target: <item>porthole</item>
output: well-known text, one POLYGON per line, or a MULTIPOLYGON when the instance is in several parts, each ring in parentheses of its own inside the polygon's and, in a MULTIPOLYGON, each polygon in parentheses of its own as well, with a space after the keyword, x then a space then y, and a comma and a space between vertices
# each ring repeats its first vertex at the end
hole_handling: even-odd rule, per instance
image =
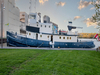
POLYGON ((65 37, 62 38, 65 39, 65 37))
POLYGON ((31 35, 31 33, 28 34, 31 35))
POLYGON ((69 37, 66 38, 69 39, 69 37))
POLYGON ((61 37, 58 38, 61 39, 61 37))
POLYGON ((70 39, 71 41, 71 36, 70 39))
POLYGON ((42 35, 39 36, 42 37, 42 35))
POLYGON ((49 36, 46 37, 49 38, 49 36))

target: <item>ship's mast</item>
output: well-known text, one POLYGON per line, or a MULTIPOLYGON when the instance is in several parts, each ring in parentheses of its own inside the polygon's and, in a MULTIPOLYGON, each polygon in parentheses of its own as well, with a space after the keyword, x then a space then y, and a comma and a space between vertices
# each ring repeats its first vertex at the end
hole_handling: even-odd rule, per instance
POLYGON ((29 4, 30 3, 29 9, 29 13, 31 13, 31 12, 32 0, 30 0, 29 4))
MULTIPOLYGON (((32 11, 32 0, 30 0, 29 4, 30 3, 29 9, 29 13, 33 12, 32 11)), ((36 4, 37 0, 34 0, 33 5, 34 3, 34 11, 36 14, 36 4)))
POLYGON ((35 13, 36 11, 36 4, 37 0, 34 0, 35 2, 34 1, 35 5, 34 3, 35 13))

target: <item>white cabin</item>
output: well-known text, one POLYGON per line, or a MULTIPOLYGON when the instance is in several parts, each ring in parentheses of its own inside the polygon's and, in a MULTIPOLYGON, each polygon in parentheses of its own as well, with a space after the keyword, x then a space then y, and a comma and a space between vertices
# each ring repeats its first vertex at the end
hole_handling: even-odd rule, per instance
POLYGON ((29 18, 29 25, 32 29, 33 26, 33 30, 31 29, 30 28, 28 32, 27 30, 27 37, 33 39, 39 40, 48 41, 52 42, 54 45, 54 42, 77 42, 77 35, 75 34, 71 34, 71 30, 70 32, 69 30, 70 34, 69 32, 68 35, 53 34, 51 33, 53 33, 52 30, 52 23, 41 23, 41 16, 36 13, 30 13, 29 18), (30 31, 31 30, 33 31, 30 31))

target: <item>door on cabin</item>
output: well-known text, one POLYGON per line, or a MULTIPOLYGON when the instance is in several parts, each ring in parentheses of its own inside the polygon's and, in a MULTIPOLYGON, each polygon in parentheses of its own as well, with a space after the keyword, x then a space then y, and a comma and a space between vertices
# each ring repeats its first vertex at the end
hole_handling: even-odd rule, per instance
POLYGON ((53 42, 53 35, 51 35, 51 42, 53 42))
POLYGON ((36 34, 36 40, 38 40, 38 34, 36 34))

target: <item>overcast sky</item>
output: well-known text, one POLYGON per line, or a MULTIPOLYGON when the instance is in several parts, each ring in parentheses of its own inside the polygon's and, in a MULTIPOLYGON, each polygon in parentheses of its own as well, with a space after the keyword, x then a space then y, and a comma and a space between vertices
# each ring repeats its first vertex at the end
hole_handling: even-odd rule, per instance
MULTIPOLYGON (((95 14, 95 10, 93 5, 91 5, 91 1, 93 0, 36 0, 36 11, 35 8, 35 0, 32 0, 32 12, 40 12, 42 16, 42 19, 44 15, 48 15, 49 16, 51 21, 57 24, 58 24, 59 29, 68 30, 67 28, 68 22, 68 21, 72 21, 74 23, 71 25, 79 27, 83 27, 83 29, 77 29, 74 31, 78 30, 79 32, 90 33, 98 33, 98 30, 96 28, 97 24, 92 22, 91 21, 91 17, 95 14)), ((29 1, 31 0, 16 0, 16 6, 19 7, 20 11, 25 12, 28 14, 29 14, 29 1)))

